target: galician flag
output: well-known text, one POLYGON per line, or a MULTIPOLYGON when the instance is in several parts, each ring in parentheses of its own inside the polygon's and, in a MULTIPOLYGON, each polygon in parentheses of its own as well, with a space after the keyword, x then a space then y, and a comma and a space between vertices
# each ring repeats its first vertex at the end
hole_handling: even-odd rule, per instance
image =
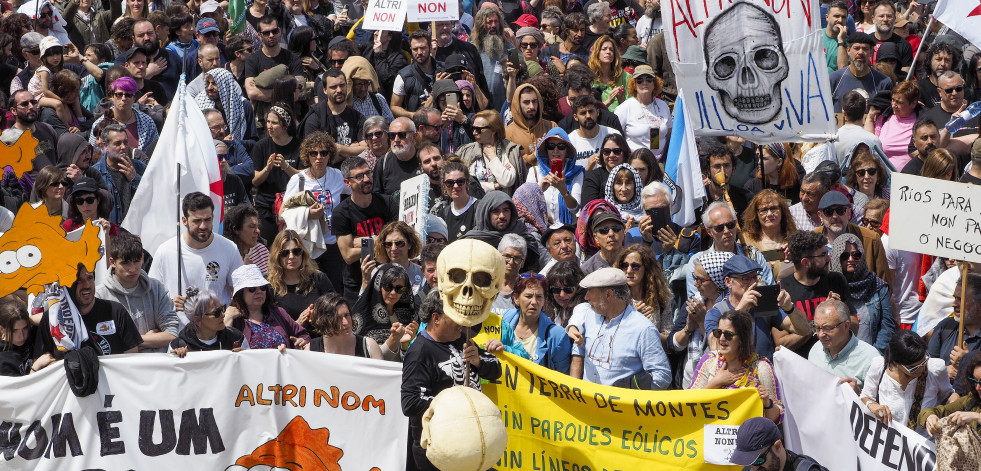
POLYGON ((981 47, 981 0, 938 0, 934 13, 935 19, 954 30, 963 37, 975 45, 981 47))
POLYGON ((215 205, 214 226, 218 228, 223 212, 223 188, 215 145, 206 120, 194 99, 186 96, 183 74, 159 139, 122 226, 131 233, 140 235, 145 250, 152 254, 160 244, 178 234, 180 203, 187 194, 199 192, 210 195, 215 205))
POLYGON ((230 20, 229 30, 230 30, 232 34, 237 34, 244 31, 246 22, 245 15, 247 7, 245 0, 229 0, 228 7, 228 12, 230 20))
POLYGON ((683 92, 680 88, 674 108, 673 126, 665 162, 665 172, 675 184, 673 189, 675 192, 672 206, 675 211, 672 217, 673 222, 683 227, 696 223, 695 210, 701 206, 705 193, 700 170, 699 159, 695 138, 683 92))

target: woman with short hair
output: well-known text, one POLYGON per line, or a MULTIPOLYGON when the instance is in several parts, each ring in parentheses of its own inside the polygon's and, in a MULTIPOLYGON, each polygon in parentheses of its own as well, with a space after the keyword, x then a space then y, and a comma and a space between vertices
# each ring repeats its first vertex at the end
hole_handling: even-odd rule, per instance
POLYGON ((188 287, 185 302, 185 312, 190 322, 182 329, 177 338, 170 342, 170 352, 182 357, 189 351, 239 350, 243 347, 244 335, 240 330, 225 323, 226 307, 222 304, 218 295, 208 289, 202 291, 195 287, 188 287))
POLYGON ((520 275, 514 287, 511 298, 515 307, 503 313, 503 322, 513 328, 515 336, 531 359, 535 363, 565 374, 569 373, 571 358, 571 343, 569 338, 561 327, 557 326, 543 313, 546 303, 546 295, 549 289, 548 281, 541 274, 525 273, 520 275))

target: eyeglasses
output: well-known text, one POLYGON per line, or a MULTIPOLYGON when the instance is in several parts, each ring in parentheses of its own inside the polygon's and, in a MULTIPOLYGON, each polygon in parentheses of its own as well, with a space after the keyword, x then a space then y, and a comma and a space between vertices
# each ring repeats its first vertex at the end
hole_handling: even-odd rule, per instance
POLYGON ((266 287, 265 286, 262 286, 258 287, 249 287, 245 289, 250 293, 255 293, 256 291, 260 291, 260 290, 264 292, 266 291, 266 287))
POLYGON ((814 326, 815 333, 819 334, 823 332, 827 332, 830 333, 836 329, 849 319, 845 319, 840 321, 836 324, 830 327, 826 326, 814 326))
POLYGON ((407 242, 404 240, 397 240, 395 241, 387 241, 383 243, 384 247, 386 248, 390 248, 395 247, 402 248, 406 246, 407 242))
POLYGON ((309 152, 309 156, 312 157, 331 157, 331 153, 329 151, 323 150, 313 150, 309 152))
POLYGON ((845 252, 840 255, 840 260, 844 261, 850 259, 857 260, 861 260, 863 255, 860 251, 854 251, 850 252, 845 252))
POLYGON ((780 207, 778 206, 767 206, 769 207, 758 208, 757 211, 759 215, 764 215, 772 212, 773 213, 779 213, 780 211, 780 207))
POLYGON ((209 129, 218 131, 219 130, 223 130, 227 127, 226 126, 225 124, 222 124, 218 125, 213 125, 209 126, 209 129))
POLYGON ((382 288, 389 292, 393 292, 399 294, 405 294, 407 291, 407 286, 403 285, 385 284, 382 288))
POLYGON ((68 187, 69 185, 70 184, 66 181, 56 181, 51 184, 51 187, 57 187, 59 186, 64 187, 68 187))
POLYGON ((522 49, 531 49, 538 48, 539 44, 536 42, 531 42, 529 43, 523 42, 519 44, 522 49))
POLYGON ((279 29, 281 28, 275 28, 271 30, 261 31, 260 34, 264 36, 274 36, 279 34, 281 30, 279 29))
POLYGON ((371 173, 370 170, 369 172, 365 172, 357 175, 350 175, 347 179, 354 182, 359 182, 365 179, 370 177, 371 173))
POLYGON ((628 268, 635 272, 641 270, 643 267, 643 265, 639 263, 634 262, 632 263, 622 263, 619 268, 625 272, 628 268))
POLYGON ((22 108, 26 108, 32 106, 37 106, 38 104, 38 100, 28 100, 30 101, 26 101, 19 103, 18 102, 18 106, 22 108))
POLYGON ((444 126, 443 126, 442 122, 440 122, 436 124, 423 123, 419 126, 424 126, 432 128, 438 130, 442 130, 444 126))
POLYGON ((467 178, 461 178, 457 179, 450 179, 444 180, 443 184, 447 187, 452 188, 456 186, 465 187, 467 182, 467 178))
POLYGON ((949 94, 955 92, 961 92, 964 90, 964 86, 963 85, 949 88, 943 88, 942 90, 947 94, 949 94))
POLYGON ((387 135, 387 132, 381 131, 377 131, 373 132, 365 133, 365 138, 368 139, 377 139, 387 135))
POLYGON ((337 67, 341 66, 346 61, 346 57, 345 59, 332 59, 328 60, 328 62, 337 67))
POLYGON ((693 276, 693 280, 696 286, 698 286, 707 282, 711 282, 711 279, 707 277, 702 277, 695 275, 691 275, 693 276))
POLYGON ((78 205, 86 205, 93 204, 99 200, 94 196, 89 196, 87 197, 80 197, 75 199, 75 204, 78 205))
POLYGON ((301 247, 297 247, 292 249, 284 249, 279 252, 279 257, 285 257, 291 254, 295 257, 301 257, 304 251, 301 247))
POLYGON ((830 207, 820 210, 827 217, 831 217, 836 214, 836 215, 841 216, 845 214, 848 208, 849 207, 843 206, 834 206, 830 207))
POLYGON ((214 318, 223 318, 226 311, 226 306, 219 306, 219 307, 211 311, 204 314, 204 316, 214 318))
POLYGON ((404 131, 400 132, 388 132, 388 135, 389 139, 393 139, 397 137, 400 139, 404 140, 409 136, 413 134, 413 132, 411 131, 404 131))
POLYGON ((737 224, 735 220, 725 223, 716 225, 711 228, 717 233, 722 233, 725 229, 734 230, 737 224))
POLYGON ((53 12, 51 11, 46 12, 48 13, 43 13, 43 12, 39 14, 39 18, 45 18, 45 17, 49 18, 53 17, 53 12))
MULTIPOLYGON (((519 278, 534 278, 539 280, 543 280, 546 278, 542 275, 537 273, 524 273, 519 275, 519 278)), ((504 257, 507 258, 507 256, 504 257)))
POLYGON ((548 151, 555 150, 555 149, 562 150, 566 150, 567 148, 567 144, 563 142, 559 142, 561 143, 546 143, 544 148, 548 151))
POLYGON ((481 133, 486 130, 490 128, 486 126, 472 126, 473 132, 477 133, 481 133))
POLYGON ((618 234, 622 232, 625 227, 621 225, 612 225, 610 226, 606 226, 598 228, 593 232, 603 235, 607 235, 611 231, 618 234))
POLYGON ((717 328, 712 331, 712 335, 718 339, 721 339, 723 336, 727 341, 731 341, 737 334, 734 332, 717 328))
POLYGON ((861 218, 861 223, 866 226, 873 228, 877 228, 881 226, 881 221, 879 221, 865 217, 861 218))
POLYGON ((136 95, 134 94, 123 92, 116 92, 112 95, 117 98, 132 98, 136 95))
POLYGON ((553 295, 557 295, 564 292, 566 294, 573 294, 576 292, 577 288, 573 286, 569 286, 563 287, 554 286, 549 288, 549 290, 553 295))
POLYGON ((871 176, 876 176, 877 172, 877 168, 873 167, 872 168, 864 169, 860 169, 856 170, 856 175, 861 178, 864 178, 866 175, 871 176))
POLYGON ((634 79, 637 84, 652 83, 654 82, 654 77, 648 76, 642 76, 634 79))
POLYGON ((618 148, 603 148, 602 151, 601 151, 603 155, 621 155, 623 154, 623 150, 621 148, 617 147, 618 148))
POLYGON ((767 460, 770 449, 771 448, 767 448, 767 450, 760 455, 751 465, 752 466, 762 466, 767 460))
POLYGON ((912 367, 908 367, 905 365, 899 365, 905 370, 907 374, 912 375, 922 367, 926 366, 930 358, 928 354, 921 362, 912 367))
MULTIPOLYGON (((508 255, 503 255, 504 258, 507 263, 519 263, 524 261, 524 257, 520 256, 508 255)), ((527 277, 525 273, 520 277, 527 277)))
POLYGON ((442 243, 446 243, 447 239, 443 238, 439 238, 430 236, 426 238, 426 244, 442 243))

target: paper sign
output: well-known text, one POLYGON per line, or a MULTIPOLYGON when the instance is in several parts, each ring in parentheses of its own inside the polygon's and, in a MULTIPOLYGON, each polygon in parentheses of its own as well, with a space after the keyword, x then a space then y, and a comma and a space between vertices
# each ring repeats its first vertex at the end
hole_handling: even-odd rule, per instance
POLYGON ((704 425, 704 454, 706 463, 725 465, 731 465, 730 458, 736 447, 736 437, 738 430, 738 426, 716 425, 704 425))
POLYGON ((449 21, 455 21, 459 19, 459 3, 455 0, 409 0, 408 15, 408 20, 412 22, 449 21))
POLYGON ((892 176, 889 242, 890 248, 973 262, 981 263, 981 191, 979 186, 893 172, 892 176))
POLYGON ((405 21, 407 2, 406 0, 370 0, 365 13, 362 29, 372 31, 380 30, 395 31, 402 31, 405 21))
POLYGON ((425 228, 426 224, 425 216, 428 212, 429 206, 429 175, 422 174, 402 182, 399 193, 399 220, 404 222, 415 229, 421 239, 425 240, 426 234, 425 228))

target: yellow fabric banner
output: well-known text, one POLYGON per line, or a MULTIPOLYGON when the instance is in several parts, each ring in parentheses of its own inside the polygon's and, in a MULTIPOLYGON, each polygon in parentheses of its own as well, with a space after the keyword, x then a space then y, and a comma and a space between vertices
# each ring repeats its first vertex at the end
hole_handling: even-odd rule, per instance
POLYGON ((502 470, 511 469, 541 471, 622 471, 647 469, 666 470, 730 470, 735 468, 710 463, 726 463, 735 443, 735 431, 744 420, 762 415, 762 404, 756 389, 714 390, 646 391, 609 387, 576 379, 503 352, 499 356, 504 370, 500 380, 483 385, 483 392, 499 406, 509 435, 507 449, 495 469, 502 470))

